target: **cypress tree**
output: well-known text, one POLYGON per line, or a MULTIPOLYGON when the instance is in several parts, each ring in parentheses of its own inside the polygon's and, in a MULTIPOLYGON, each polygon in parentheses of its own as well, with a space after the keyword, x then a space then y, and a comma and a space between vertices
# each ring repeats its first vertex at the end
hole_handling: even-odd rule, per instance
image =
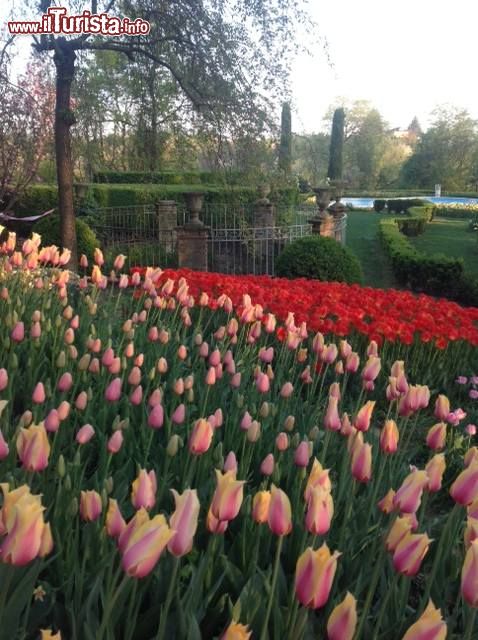
POLYGON ((281 124, 281 136, 279 150, 279 168, 287 175, 291 174, 292 154, 292 136, 291 115, 291 111, 289 103, 283 103, 282 107, 281 124))
POLYGON ((343 156, 344 134, 345 113, 343 108, 337 108, 334 113, 332 127, 329 159, 328 174, 329 179, 334 180, 341 180, 343 172, 343 156))

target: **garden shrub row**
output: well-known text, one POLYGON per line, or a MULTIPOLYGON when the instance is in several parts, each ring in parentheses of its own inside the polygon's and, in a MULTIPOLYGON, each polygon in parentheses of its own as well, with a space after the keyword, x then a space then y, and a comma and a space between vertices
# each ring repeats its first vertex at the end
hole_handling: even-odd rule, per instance
POLYGON ((379 213, 383 211, 386 207, 389 213, 407 213, 412 207, 419 207, 421 208, 426 205, 435 206, 420 198, 407 198, 409 199, 400 198, 396 199, 375 199, 373 205, 375 211, 379 213))
MULTIPOLYGON (((430 255, 422 253, 412 246, 400 229, 397 220, 389 218, 383 218, 380 223, 380 230, 382 241, 389 256, 396 279, 400 285, 417 292, 453 299, 466 305, 478 306, 478 281, 465 273, 463 260, 449 257, 442 254, 436 254, 430 255)), ((430 215, 430 207, 420 207, 411 209, 410 220, 421 220, 425 224, 430 215), (422 208, 426 211, 415 211, 422 208)))
POLYGON ((464 206, 446 205, 448 206, 437 206, 435 211, 435 215, 439 217, 445 218, 458 219, 470 219, 478 214, 478 206, 474 205, 464 206))
MULTIPOLYGON (((205 195, 205 202, 210 205, 229 204, 239 204, 250 205, 258 199, 258 194, 256 188, 247 186, 229 186, 211 185, 205 186, 201 184, 175 185, 105 184, 91 184, 90 189, 89 200, 94 202, 97 208, 144 205, 151 204, 162 199, 173 200, 180 204, 184 204, 184 193, 188 191, 202 191, 205 195)), ((34 185, 29 188, 16 208, 16 212, 18 216, 34 215, 58 206, 57 188, 53 185, 34 185)), ((279 206, 292 206, 297 202, 298 194, 297 189, 292 187, 283 187, 270 194, 270 199, 279 206)))
POLYGON ((164 170, 166 171, 146 172, 135 171, 137 172, 102 171, 95 173, 93 179, 94 183, 123 184, 166 184, 171 185, 210 184, 226 184, 238 185, 244 182, 244 175, 238 171, 219 172, 205 171, 182 171, 164 170))

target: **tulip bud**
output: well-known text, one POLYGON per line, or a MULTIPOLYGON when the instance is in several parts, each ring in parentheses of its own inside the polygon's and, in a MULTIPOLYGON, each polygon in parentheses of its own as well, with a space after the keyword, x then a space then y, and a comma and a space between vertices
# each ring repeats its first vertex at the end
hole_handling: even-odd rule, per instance
POLYGON ((269 527, 274 534, 279 536, 288 535, 292 529, 291 505, 288 496, 280 489, 279 489, 273 484, 271 488, 271 498, 268 516, 268 523, 269 527))
POLYGON ((447 428, 445 422, 439 422, 430 428, 427 434, 426 439, 426 443, 429 448, 435 451, 439 451, 445 447, 446 439, 446 432, 447 428))
POLYGON ((177 454, 181 441, 180 437, 176 434, 173 434, 169 440, 166 450, 167 455, 171 457, 173 457, 177 454))
POLYGON ((397 491, 394 497, 394 506, 403 513, 415 513, 419 508, 423 491, 427 487, 429 479, 426 471, 421 471, 417 470, 410 473, 404 480, 401 486, 397 491))
POLYGON ((297 561, 295 577, 295 588, 296 596, 300 603, 307 608, 316 609, 321 608, 327 603, 335 574, 338 558, 341 554, 337 551, 331 554, 327 545, 324 543, 319 549, 315 551, 310 547, 305 550, 297 561))
POLYGON ((102 505, 101 496, 95 491, 81 491, 80 506, 80 515, 83 520, 87 522, 92 522, 96 520, 100 517, 102 510, 102 505))
POLYGON ((468 505, 475 501, 478 497, 478 462, 472 462, 455 480, 450 489, 450 493, 453 499, 458 503, 464 506, 468 505))
POLYGON ((252 517, 255 522, 259 524, 265 524, 268 520, 268 516, 271 498, 271 494, 270 491, 260 491, 254 495, 252 506, 252 517))
POLYGON ((186 489, 182 494, 178 494, 174 489, 172 491, 175 502, 175 510, 170 519, 170 526, 172 530, 176 532, 168 544, 168 550, 176 557, 180 557, 190 552, 193 545, 193 539, 197 529, 200 505, 196 490, 186 489))
POLYGON ((334 510, 333 500, 331 494, 320 486, 311 490, 305 518, 305 528, 314 535, 324 535, 329 531, 334 510))
POLYGON ((446 468, 445 456, 442 454, 436 454, 427 464, 425 468, 428 478, 427 489, 431 492, 436 492, 441 489, 442 479, 444 472, 446 468))
POLYGON ((328 640, 352 640, 355 633, 357 622, 356 600, 352 594, 348 592, 343 601, 335 607, 330 616, 327 623, 327 634, 328 640))
POLYGON ((409 577, 414 576, 418 573, 422 561, 428 550, 431 539, 425 534, 415 534, 407 533, 399 542, 393 554, 393 563, 395 570, 409 577))
POLYGON ((430 600, 428 605, 419 619, 406 632, 402 640, 423 640, 428 637, 432 640, 445 640, 447 635, 447 624, 442 618, 440 610, 435 608, 432 601, 430 600))
POLYGON ((394 420, 387 420, 380 434, 380 446, 382 451, 387 454, 392 454, 396 452, 398 447, 399 437, 399 433, 397 425, 394 420))
POLYGON ((260 469, 261 474, 267 476, 271 476, 274 470, 275 463, 273 454, 268 454, 264 459, 261 464, 260 469))

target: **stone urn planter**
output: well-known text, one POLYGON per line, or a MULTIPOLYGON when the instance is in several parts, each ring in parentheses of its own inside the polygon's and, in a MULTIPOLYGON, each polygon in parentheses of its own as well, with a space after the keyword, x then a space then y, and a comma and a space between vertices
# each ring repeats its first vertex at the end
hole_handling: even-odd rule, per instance
POLYGON ((188 226, 203 226, 204 223, 200 220, 199 215, 203 207, 204 201, 204 192, 185 192, 184 195, 186 203, 186 206, 189 212, 189 219, 188 226))
POLYGON ((329 205, 332 199, 331 194, 332 189, 330 185, 325 185, 323 186, 314 188, 313 191, 315 194, 316 202, 319 213, 317 214, 320 216, 324 215, 324 213, 329 205))

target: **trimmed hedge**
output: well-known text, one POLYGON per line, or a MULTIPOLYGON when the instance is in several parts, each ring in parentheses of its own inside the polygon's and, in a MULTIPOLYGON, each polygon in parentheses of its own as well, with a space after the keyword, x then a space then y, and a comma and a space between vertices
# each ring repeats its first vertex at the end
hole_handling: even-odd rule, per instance
POLYGON ((276 275, 288 278, 297 278, 302 277, 334 282, 358 283, 362 282, 362 270, 358 258, 348 249, 344 247, 334 239, 317 235, 313 235, 298 239, 287 246, 280 255, 276 263, 276 275))
MULTIPOLYGON (((455 300, 465 305, 478 306, 478 280, 465 273, 463 260, 452 258, 439 254, 428 255, 420 252, 410 244, 406 237, 399 229, 398 220, 387 218, 380 220, 380 232, 382 241, 389 256, 395 276, 399 284, 414 291, 455 300)), ((409 220, 423 221, 423 225, 433 214, 433 207, 417 207, 410 210, 411 216, 409 220)))
POLYGON ((443 206, 437 205, 435 211, 435 215, 439 217, 445 218, 456 219, 470 219, 474 217, 478 212, 478 206, 468 206, 470 207, 462 206, 443 206))
POLYGON ((106 171, 95 172, 93 179, 94 183, 119 184, 147 184, 180 185, 203 184, 201 185, 216 184, 223 184, 238 185, 245 180, 242 173, 238 171, 222 172, 192 171, 180 172, 169 170, 153 172, 130 172, 106 171))
MULTIPOLYGON (((200 191, 205 193, 205 202, 210 205, 228 204, 233 205, 250 205, 259 198, 256 187, 211 185, 205 186, 200 184, 178 185, 100 184, 92 184, 89 189, 98 208, 141 205, 150 204, 162 199, 174 200, 180 204, 184 204, 184 192, 191 191, 200 191)), ((16 208, 17 215, 21 216, 38 214, 49 209, 58 207, 58 198, 56 185, 35 185, 30 187, 20 203, 16 208)), ((280 206, 294 206, 298 199, 298 189, 293 187, 284 187, 271 193, 270 200, 280 206)))

